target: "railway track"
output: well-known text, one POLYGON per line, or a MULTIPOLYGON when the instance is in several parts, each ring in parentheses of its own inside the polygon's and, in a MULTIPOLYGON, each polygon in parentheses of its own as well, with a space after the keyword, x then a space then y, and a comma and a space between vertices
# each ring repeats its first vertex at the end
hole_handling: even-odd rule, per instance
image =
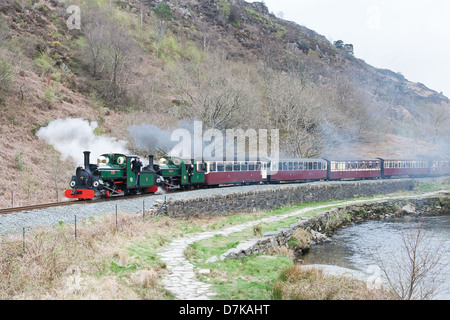
POLYGON ((17 207, 6 208, 0 209, 0 215, 3 214, 8 214, 18 212, 29 211, 36 210, 45 209, 53 207, 59 207, 80 203, 79 201, 65 201, 67 202, 62 202, 43 204, 27 206, 17 207))
POLYGON ((56 207, 61 207, 73 205, 78 204, 86 204, 99 203, 109 201, 123 200, 128 199, 135 199, 137 198, 153 196, 152 194, 138 194, 140 195, 125 196, 127 197, 122 196, 107 198, 101 198, 97 199, 80 201, 80 200, 51 203, 35 205, 28 206, 16 207, 6 208, 0 209, 0 215, 4 214, 8 214, 20 212, 25 212, 29 211, 46 209, 56 207))

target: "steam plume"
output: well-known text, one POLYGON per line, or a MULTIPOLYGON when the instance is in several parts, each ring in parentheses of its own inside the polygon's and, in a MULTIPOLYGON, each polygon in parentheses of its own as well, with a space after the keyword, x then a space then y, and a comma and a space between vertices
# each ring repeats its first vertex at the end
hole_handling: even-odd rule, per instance
POLYGON ((103 153, 129 153, 126 147, 126 141, 118 140, 114 138, 103 136, 95 136, 94 131, 98 126, 97 122, 89 122, 80 118, 75 119, 71 118, 67 119, 59 119, 52 122, 46 127, 42 128, 35 134, 41 139, 52 145, 55 149, 61 153, 61 159, 65 160, 69 158, 73 159, 80 166, 83 162, 83 151, 91 151, 91 162, 103 153))

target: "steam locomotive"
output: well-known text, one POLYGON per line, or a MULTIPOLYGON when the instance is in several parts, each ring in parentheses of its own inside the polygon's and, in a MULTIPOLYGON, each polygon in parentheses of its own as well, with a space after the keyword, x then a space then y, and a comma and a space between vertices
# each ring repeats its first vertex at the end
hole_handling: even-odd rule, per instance
POLYGON ((84 151, 84 167, 78 167, 75 174, 69 184, 71 188, 65 191, 65 197, 73 199, 92 199, 99 196, 108 198, 112 196, 137 194, 138 193, 153 193, 157 191, 159 186, 164 187, 163 177, 154 169, 153 160, 151 156, 149 165, 143 168, 139 174, 134 173, 132 169, 132 160, 138 158, 138 155, 110 154, 104 154, 99 157, 96 164, 90 164, 90 151, 84 151))
POLYGON ((101 155, 98 159, 96 164, 90 164, 90 151, 84 151, 84 167, 78 167, 70 183, 71 189, 66 190, 65 197, 73 199, 92 199, 96 197, 107 197, 137 194, 155 193, 160 189, 170 190, 220 186, 221 185, 237 185, 275 183, 285 183, 334 180, 388 179, 398 177, 428 177, 450 175, 450 161, 446 160, 412 159, 384 159, 380 158, 366 159, 252 159, 228 161, 183 159, 175 157, 160 159, 159 164, 155 164, 152 154, 149 158, 149 165, 145 167, 138 173, 133 171, 132 162, 139 156, 110 153, 101 155))

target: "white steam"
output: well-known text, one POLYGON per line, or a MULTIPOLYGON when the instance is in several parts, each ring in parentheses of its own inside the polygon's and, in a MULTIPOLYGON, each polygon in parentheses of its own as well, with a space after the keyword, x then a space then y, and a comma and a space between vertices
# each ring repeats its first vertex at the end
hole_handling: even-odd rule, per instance
POLYGON ((98 126, 97 122, 89 122, 80 118, 75 119, 71 118, 67 119, 60 119, 53 121, 46 127, 42 128, 35 134, 41 139, 52 145, 55 149, 61 153, 61 160, 72 158, 78 166, 84 163, 83 151, 91 151, 91 163, 95 162, 95 159, 102 154, 109 153, 121 153, 128 154, 129 152, 125 146, 127 142, 114 138, 103 136, 95 136, 94 131, 98 126))

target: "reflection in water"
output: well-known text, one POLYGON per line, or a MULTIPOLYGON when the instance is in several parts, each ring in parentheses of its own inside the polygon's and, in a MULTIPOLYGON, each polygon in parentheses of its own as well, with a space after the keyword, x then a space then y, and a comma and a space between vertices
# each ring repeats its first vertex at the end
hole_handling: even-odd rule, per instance
POLYGON ((399 252, 402 247, 401 231, 406 231, 412 228, 423 226, 427 233, 427 237, 431 237, 433 242, 437 246, 444 246, 444 254, 441 259, 441 263, 447 264, 444 270, 443 275, 446 279, 439 294, 434 298, 441 299, 450 299, 450 260, 450 216, 442 216, 440 217, 422 217, 418 218, 406 217, 384 220, 375 220, 357 224, 337 230, 331 237, 333 241, 329 243, 312 247, 309 253, 301 257, 305 264, 322 264, 335 265, 360 271, 365 273, 370 266, 377 265, 374 256, 377 250, 382 257, 387 257, 394 252, 399 252))

